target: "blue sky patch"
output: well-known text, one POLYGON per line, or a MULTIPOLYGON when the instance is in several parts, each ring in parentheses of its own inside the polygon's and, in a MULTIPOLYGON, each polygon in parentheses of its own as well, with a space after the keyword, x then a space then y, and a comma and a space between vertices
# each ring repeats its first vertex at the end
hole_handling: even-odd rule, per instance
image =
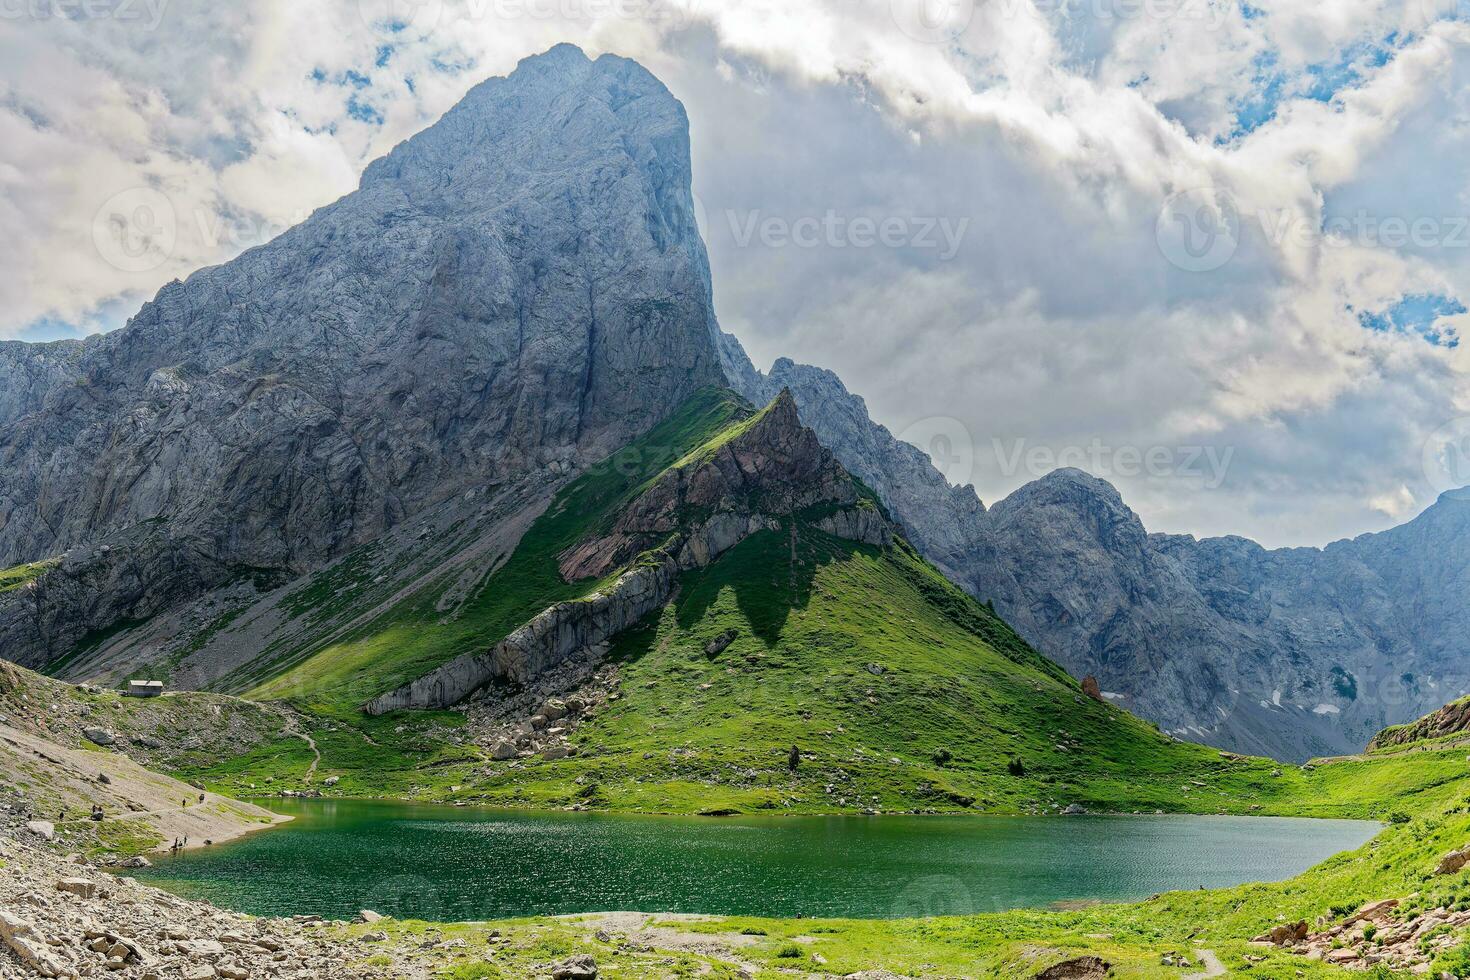
POLYGON ((1386 65, 1406 39, 1397 32, 1391 32, 1378 41, 1364 41, 1344 49, 1333 59, 1308 65, 1294 74, 1280 68, 1278 54, 1268 51, 1257 58, 1251 94, 1236 105, 1236 127, 1220 142, 1226 142, 1249 134, 1274 119, 1282 103, 1294 98, 1302 98, 1325 103, 1330 102, 1342 91, 1360 84, 1368 73, 1386 65))
POLYGON ((361 101, 355 93, 348 99, 346 107, 347 115, 353 119, 374 125, 381 125, 384 121, 384 116, 377 108, 368 103, 361 101))
POLYGON ((1417 334, 1436 346, 1455 349, 1459 343, 1459 337, 1453 329, 1439 326, 1441 318, 1467 313, 1467 307, 1456 298, 1440 294, 1417 294, 1406 296, 1385 310, 1376 313, 1364 311, 1358 314, 1359 321, 1364 327, 1378 332, 1411 334, 1417 334))

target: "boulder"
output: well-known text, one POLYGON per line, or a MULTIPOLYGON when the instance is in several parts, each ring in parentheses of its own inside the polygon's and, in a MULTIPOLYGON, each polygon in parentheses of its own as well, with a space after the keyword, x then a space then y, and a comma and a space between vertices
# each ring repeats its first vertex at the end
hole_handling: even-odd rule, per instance
POLYGON ((1292 946, 1305 940, 1310 932, 1306 921, 1299 922, 1279 925, 1273 928, 1266 933, 1256 937, 1253 941, 1267 943, 1278 946, 1292 946))
POLYGON ((115 745, 117 740, 115 735, 105 729, 94 727, 88 727, 82 732, 87 740, 99 746, 108 747, 115 745))
POLYGON ((552 967, 552 980, 595 980, 598 976, 598 968, 593 957, 588 954, 578 954, 552 967))
POLYGON ((336 786, 340 781, 340 777, 335 775, 326 778, 323 782, 323 785, 329 787, 336 786))
POLYGON ((1344 921, 1344 928, 1349 927, 1363 921, 1373 921, 1378 922, 1384 918, 1384 914, 1399 906, 1401 900, 1392 898, 1364 904, 1355 914, 1344 921))
POLYGON ((518 750, 517 745, 506 739, 501 739, 490 749, 492 759, 499 761, 507 761, 516 758, 518 754, 518 750))
POLYGON ((53 840, 55 836, 55 827, 51 822, 38 820, 29 822, 26 825, 28 831, 47 840, 53 840))
POLYGON ((1104 980, 1112 966, 1099 957, 1090 955, 1070 959, 1052 966, 1036 974, 1036 980, 1104 980))
POLYGON ((1445 875, 1460 872, 1470 860, 1470 846, 1462 849, 1450 852, 1441 858, 1435 870, 1435 875, 1445 875))
POLYGON ((704 647, 705 655, 712 657, 717 656, 730 646, 738 636, 738 630, 730 629, 719 634, 707 642, 704 647))
POLYGON ((563 701, 559 699, 549 699, 542 707, 538 713, 548 721, 557 721, 567 716, 568 712, 567 704, 563 701))
POLYGON ((96 896, 97 888, 96 883, 87 879, 75 878, 59 880, 56 884, 56 890, 77 896, 84 899, 90 899, 96 896))
POLYGON ((1101 703, 1105 703, 1098 680, 1095 676, 1089 674, 1083 679, 1081 687, 1084 694, 1096 701, 1101 703))
POLYGON ((358 914, 357 921, 361 923, 372 924, 381 921, 385 917, 375 911, 363 909, 358 914))
POLYGON ((8 912, 0 909, 0 939, 34 974, 48 978, 62 977, 67 969, 50 951, 49 945, 31 923, 8 912))

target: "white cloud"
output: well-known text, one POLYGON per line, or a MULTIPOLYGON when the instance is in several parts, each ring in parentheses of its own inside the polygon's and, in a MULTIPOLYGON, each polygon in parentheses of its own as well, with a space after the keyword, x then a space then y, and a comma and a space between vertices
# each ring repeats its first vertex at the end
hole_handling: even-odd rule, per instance
POLYGON ((1438 348, 1415 335, 1367 330, 1359 319, 1413 294, 1470 298, 1470 250, 1440 240, 1391 246, 1376 236, 1322 237, 1323 221, 1431 217, 1446 223, 1470 211, 1464 164, 1470 133, 1470 28, 1432 17, 1435 0, 1344 0, 1271 10, 1191 0, 1140 5, 1119 0, 1006 0, 949 7, 911 0, 433 0, 406 31, 384 30, 390 0, 306 4, 277 0, 231 5, 172 0, 154 31, 139 23, 0 20, 0 221, 11 231, 11 261, 0 283, 0 337, 47 318, 88 326, 136 305, 169 279, 236 253, 350 189, 364 164, 446 111, 471 84, 563 39, 640 58, 688 104, 721 318, 762 361, 784 354, 835 368, 895 431, 931 415, 959 418, 981 448, 975 481, 990 500, 1032 475, 1005 471, 987 450, 997 441, 1050 448, 1211 448, 1231 463, 1215 489, 1178 474, 1110 474, 1153 527, 1252 534, 1273 542, 1316 542, 1400 520, 1433 499, 1420 448, 1435 430, 1470 410, 1465 350, 1438 348), (1230 261, 1206 273, 1172 266, 1155 240, 1160 209, 1171 195, 1203 188, 1242 217, 1230 261), (121 268, 92 243, 98 211, 114 194, 141 187, 163 195, 178 220, 169 255, 144 271, 121 268), (737 234, 753 218, 792 223, 829 217, 849 232, 863 221, 901 223, 896 247, 853 247, 850 234, 804 246, 737 234), (924 222, 964 231, 953 257, 920 241, 924 222))

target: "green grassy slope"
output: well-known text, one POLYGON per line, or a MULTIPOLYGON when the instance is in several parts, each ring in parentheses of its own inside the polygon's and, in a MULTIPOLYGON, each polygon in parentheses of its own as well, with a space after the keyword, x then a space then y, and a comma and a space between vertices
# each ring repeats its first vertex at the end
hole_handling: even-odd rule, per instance
POLYGON ((53 559, 18 566, 0 571, 0 594, 17 590, 39 579, 58 564, 58 560, 53 559))
MULTIPOLYGON (((668 466, 695 464, 757 418, 734 395, 708 391, 618 457, 569 485, 459 614, 446 619, 432 589, 408 599, 365 630, 250 691, 251 697, 289 699, 313 719, 319 774, 339 777, 334 793, 514 805, 667 812, 770 811, 785 812, 920 811, 1054 812, 1073 804, 1095 811, 1372 815, 1403 795, 1436 799, 1440 784, 1432 764, 1389 776, 1379 766, 1366 775, 1353 762, 1309 772, 1176 741, 1120 709, 1085 697, 1071 677, 1029 647, 988 609, 949 583, 901 540, 886 550, 840 541, 812 527, 812 514, 787 519, 781 530, 756 534, 708 568, 684 575, 673 603, 616 641, 610 658, 620 671, 620 695, 577 729, 575 757, 491 762, 486 746, 465 735, 459 713, 405 713, 369 720, 356 707, 369 696, 469 649, 485 649, 544 606, 591 591, 599 582, 565 583, 556 570, 558 554, 612 524, 620 510, 668 466), (716 657, 703 652, 710 638, 731 631, 737 639, 716 657), (1392 783, 1365 795, 1361 784, 1379 779, 1392 783), (793 773, 787 762, 793 745, 803 758, 793 773)), ((298 740, 283 740, 190 772, 228 791, 247 792, 270 778, 278 788, 302 788, 315 756, 298 740)))
MULTIPOLYGON (((711 389, 699 393, 668 420, 561 491, 550 508, 527 532, 513 556, 500 569, 486 576, 466 602, 449 615, 440 608, 440 601, 451 582, 448 578, 418 591, 342 640, 294 664, 273 665, 278 672, 267 678, 255 678, 242 690, 248 698, 287 700, 317 713, 351 718, 362 703, 417 677, 466 652, 488 648, 550 604, 582 596, 596 589, 598 582, 564 583, 557 571, 557 554, 609 520, 654 476, 749 413, 749 407, 731 392, 711 389)), ((331 602, 332 582, 322 582, 319 595, 302 595, 301 603, 331 602)))
POLYGON ((495 778, 463 792, 498 802, 591 803, 621 809, 672 811, 779 809, 785 811, 976 809, 1011 812, 1054 810, 1074 803, 1102 810, 1164 809, 1242 812, 1282 794, 1272 763, 1224 758, 1219 752, 1174 741, 1125 712, 1082 696, 1077 684, 1029 648, 986 608, 962 594, 902 543, 886 551, 844 542, 793 521, 781 531, 756 534, 708 569, 686 575, 676 602, 615 644, 611 658, 621 666, 622 696, 578 732, 579 755, 568 760, 497 766, 495 778), (738 638, 717 657, 705 655, 706 641, 733 629, 738 638), (804 757, 794 774, 786 761, 793 745, 804 757))

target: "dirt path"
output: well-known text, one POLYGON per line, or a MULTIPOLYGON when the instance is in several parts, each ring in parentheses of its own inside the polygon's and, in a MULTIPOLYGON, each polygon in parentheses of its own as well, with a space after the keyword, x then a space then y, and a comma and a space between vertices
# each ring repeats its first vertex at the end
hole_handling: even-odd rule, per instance
POLYGON ((88 825, 92 806, 101 806, 106 821, 144 822, 162 838, 156 850, 166 850, 173 840, 188 837, 192 846, 222 842, 288 819, 256 806, 207 792, 203 803, 198 802, 199 788, 142 767, 123 753, 98 747, 70 748, 13 727, 0 724, 0 779, 29 785, 37 817, 57 825, 59 829, 88 825))
POLYGON ((1185 975, 1181 980, 1208 980, 1225 975, 1227 971, 1223 964, 1212 950, 1204 949, 1197 949, 1196 952, 1200 962, 1206 969, 1202 972, 1185 975))
POLYGON ((301 740, 307 744, 314 757, 304 777, 304 784, 310 784, 316 773, 321 761, 321 753, 314 738, 302 728, 301 719, 288 708, 273 705, 275 714, 282 720, 284 733, 301 740))

